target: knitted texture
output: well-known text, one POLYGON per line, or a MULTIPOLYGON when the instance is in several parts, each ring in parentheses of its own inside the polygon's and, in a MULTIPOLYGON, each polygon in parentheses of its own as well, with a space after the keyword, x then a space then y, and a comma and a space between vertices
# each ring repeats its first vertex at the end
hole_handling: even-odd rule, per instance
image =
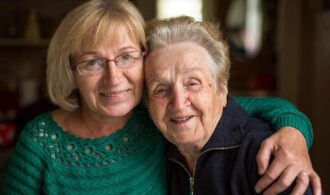
POLYGON ((281 128, 286 126, 290 126, 295 128, 299 130, 304 136, 306 140, 308 149, 312 146, 313 138, 313 129, 310 120, 302 113, 291 103, 285 99, 276 97, 256 98, 236 97, 235 99, 238 104, 245 109, 249 116, 259 118, 264 120, 272 124, 277 130, 281 128))
POLYGON ((147 113, 143 108, 139 107, 134 113, 126 126, 116 133, 102 138, 92 139, 85 139, 79 138, 63 130, 51 117, 49 113, 41 115, 29 123, 21 134, 11 161, 5 181, 5 194, 12 194, 126 194, 166 194, 166 172, 165 143, 163 138, 150 120, 147 113))

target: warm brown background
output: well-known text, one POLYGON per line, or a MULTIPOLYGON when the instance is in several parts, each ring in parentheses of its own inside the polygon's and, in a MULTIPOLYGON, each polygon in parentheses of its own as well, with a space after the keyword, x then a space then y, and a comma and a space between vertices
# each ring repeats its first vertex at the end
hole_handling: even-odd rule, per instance
MULTIPOLYGON (((237 95, 261 96, 266 95, 276 95, 289 99, 312 120, 314 128, 314 143, 311 150, 311 155, 314 166, 321 177, 324 191, 330 194, 330 132, 328 122, 330 118, 330 67, 330 5, 329 0, 264 0, 265 4, 267 32, 263 39, 263 47, 259 55, 249 60, 240 60, 232 56, 233 65, 230 86, 231 90, 237 95)), ((42 87, 46 54, 48 42, 59 22, 70 9, 85 0, 0 0, 0 111, 4 111, 9 109, 22 110, 24 98, 30 98, 23 94, 24 88, 29 81, 33 81, 39 85, 31 100, 38 100, 42 95, 42 87), (28 21, 34 8, 37 24, 28 21)), ((203 9, 205 18, 220 23, 225 30, 226 12, 231 0, 204 0, 205 5, 203 9)), ((154 0, 134 0, 133 2, 137 5, 146 19, 154 18, 156 14, 156 4, 154 0)), ((0 183, 12 146, 0 146, 0 183)))

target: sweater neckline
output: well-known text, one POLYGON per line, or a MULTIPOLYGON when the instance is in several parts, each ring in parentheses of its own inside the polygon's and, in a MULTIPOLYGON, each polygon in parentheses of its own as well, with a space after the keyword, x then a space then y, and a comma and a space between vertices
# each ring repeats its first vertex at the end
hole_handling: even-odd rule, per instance
POLYGON ((135 125, 136 117, 137 119, 136 108, 133 112, 132 116, 129 119, 127 123, 124 127, 120 129, 116 132, 112 134, 105 136, 94 138, 83 138, 73 134, 61 127, 53 118, 50 112, 45 113, 44 117, 45 117, 50 124, 50 125, 54 127, 54 131, 55 130, 60 133, 64 136, 83 143, 83 142, 90 143, 104 142, 105 140, 112 139, 118 136, 123 136, 126 134, 132 134, 131 128, 134 123, 135 125))
POLYGON ((123 162, 133 161, 137 158, 144 157, 144 153, 151 149, 153 144, 150 140, 154 139, 157 132, 154 126, 149 119, 147 113, 143 108, 140 107, 135 109, 132 116, 125 127, 117 132, 108 136, 92 139, 80 138, 65 131, 53 120, 51 115, 49 112, 41 115, 29 123, 26 128, 25 134, 29 135, 24 138, 30 141, 31 139, 41 147, 45 151, 45 155, 48 159, 56 164, 60 164, 70 169, 74 168, 74 169, 78 168, 79 170, 94 167, 97 169, 106 166, 119 166, 123 162))

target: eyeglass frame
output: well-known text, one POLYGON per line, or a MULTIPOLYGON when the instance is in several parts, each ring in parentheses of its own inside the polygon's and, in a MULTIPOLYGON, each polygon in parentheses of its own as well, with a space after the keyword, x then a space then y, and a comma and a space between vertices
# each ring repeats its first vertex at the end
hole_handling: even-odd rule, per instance
POLYGON ((96 75, 104 71, 105 68, 108 63, 112 61, 114 62, 117 68, 122 69, 131 68, 135 66, 135 65, 133 62, 131 66, 126 66, 124 67, 118 66, 118 62, 117 58, 127 54, 135 52, 139 52, 139 56, 140 57, 136 58, 131 57, 135 60, 140 60, 144 58, 142 57, 145 57, 147 52, 143 51, 131 51, 129 52, 125 52, 120 54, 116 56, 112 59, 106 59, 98 58, 87 60, 82 61, 75 64, 70 63, 70 66, 72 70, 77 70, 79 74, 79 75, 84 76, 91 76, 88 74, 83 74, 81 71, 82 68, 83 70, 83 67, 79 67, 80 64, 86 63, 97 60, 102 61, 104 64, 101 69, 100 69, 98 73, 90 74, 92 75, 96 75))

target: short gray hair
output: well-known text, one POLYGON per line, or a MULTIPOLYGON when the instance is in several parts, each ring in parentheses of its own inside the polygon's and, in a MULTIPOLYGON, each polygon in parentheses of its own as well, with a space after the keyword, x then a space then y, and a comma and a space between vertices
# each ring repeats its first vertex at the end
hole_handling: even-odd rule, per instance
POLYGON ((153 20, 148 23, 146 28, 147 44, 147 50, 150 54, 154 50, 165 46, 178 43, 189 42, 194 43, 204 48, 208 53, 210 58, 209 63, 209 67, 215 81, 219 87, 223 84, 227 85, 229 77, 230 68, 229 49, 228 45, 223 36, 218 26, 208 22, 201 22, 197 21, 190 17, 186 16, 182 16, 178 17, 170 18, 162 20, 153 20))

